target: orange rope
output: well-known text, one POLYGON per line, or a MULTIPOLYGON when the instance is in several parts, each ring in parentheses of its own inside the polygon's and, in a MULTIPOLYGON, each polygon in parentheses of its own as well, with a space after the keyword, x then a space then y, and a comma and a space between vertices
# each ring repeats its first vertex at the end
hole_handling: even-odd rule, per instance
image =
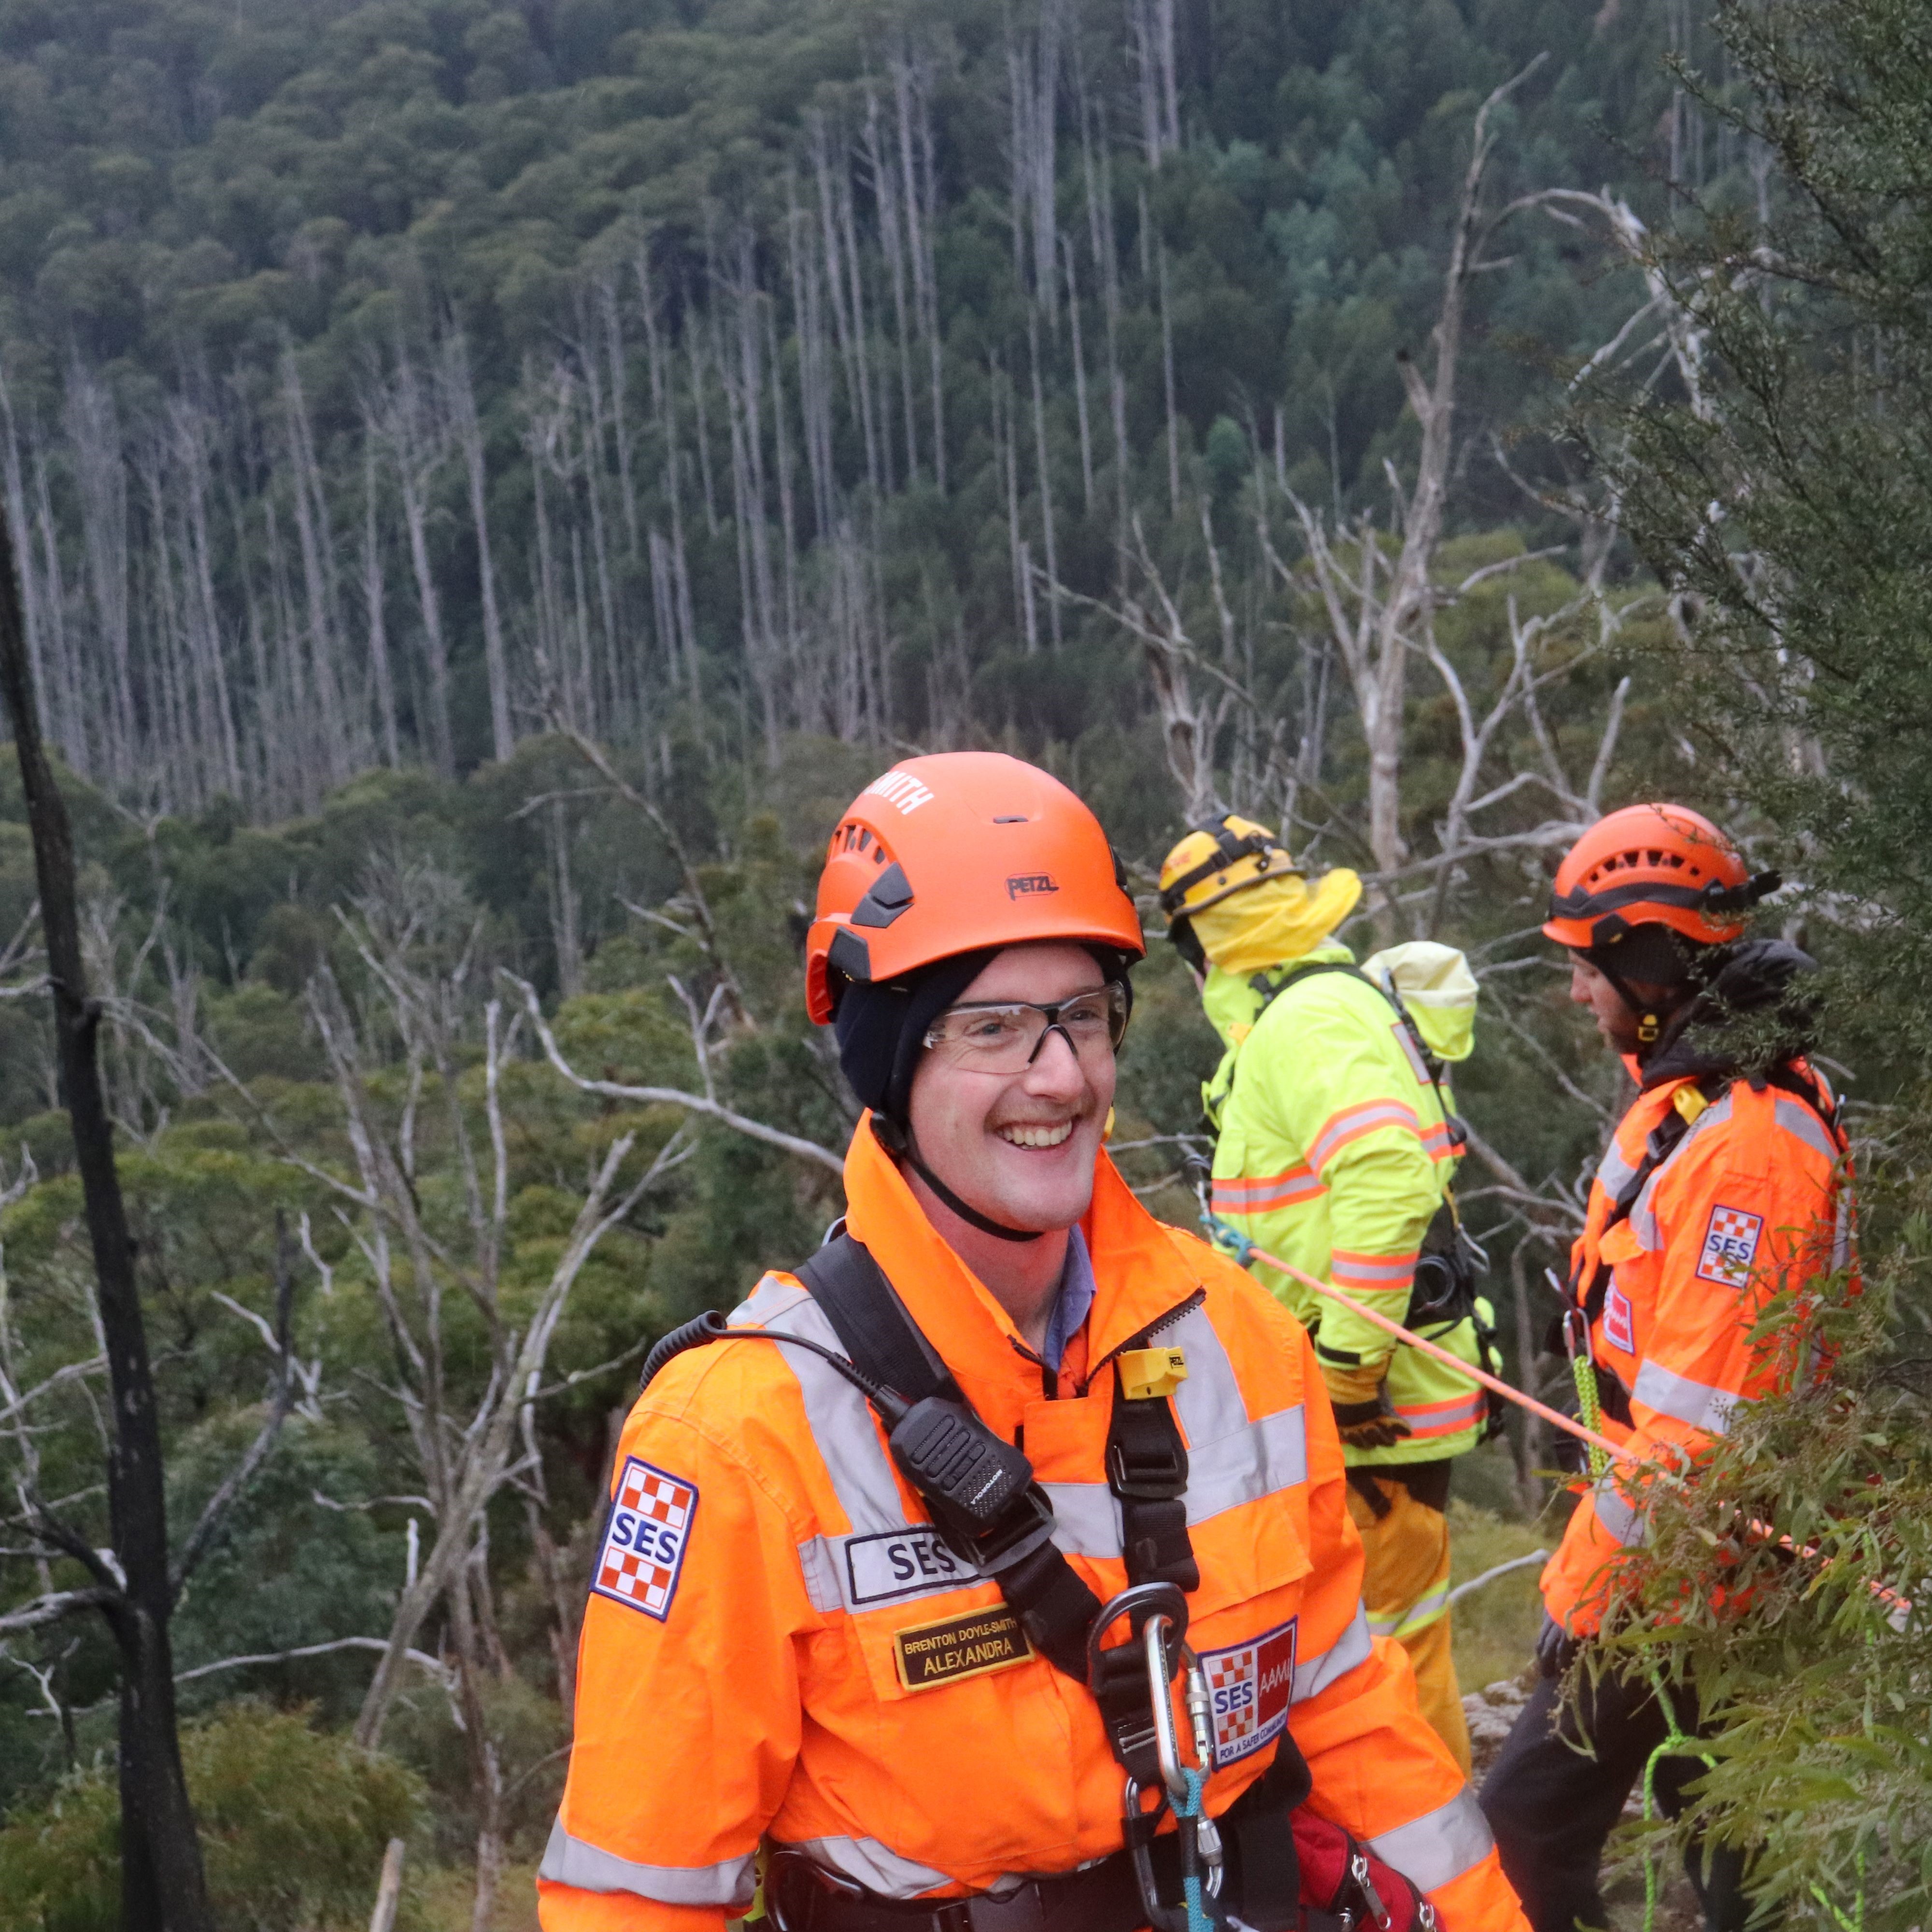
MULTIPOLYGON (((1657 1478, 1682 1487, 1682 1478, 1642 1458, 1628 1446, 1618 1444, 1405 1328, 1400 1322, 1370 1307, 1352 1295, 1258 1247, 1223 1222, 1210 1218, 1210 1226, 1238 1239, 1244 1255, 1290 1277, 1345 1308, 1399 1341, 1633 1468, 1648 1469, 1657 1478)), ((1800 1559, 1816 1560, 1820 1553, 1816 1545, 1800 1546, 1771 1526, 1753 1518, 1747 1526, 1754 1538, 1774 1543, 1800 1559)), ((1891 1612, 1894 1628, 1901 1628, 1912 1608, 1911 1601, 1875 1580, 1867 1579, 1866 1587, 1891 1612)))

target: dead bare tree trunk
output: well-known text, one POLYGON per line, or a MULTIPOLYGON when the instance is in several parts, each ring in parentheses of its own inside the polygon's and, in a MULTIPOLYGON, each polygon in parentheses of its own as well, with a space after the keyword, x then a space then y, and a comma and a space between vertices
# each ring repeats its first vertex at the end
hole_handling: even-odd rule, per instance
MULTIPOLYGON (((1426 382, 1405 352, 1397 361, 1406 394, 1423 431, 1414 482, 1406 491, 1390 473, 1400 511, 1402 545, 1391 560, 1372 523, 1365 518, 1352 533, 1352 557, 1336 547, 1341 536, 1299 499, 1291 499, 1330 632, 1354 691, 1368 756, 1368 842, 1379 872, 1394 874, 1408 855, 1401 825, 1400 782, 1408 653, 1424 650, 1434 603, 1430 573, 1442 530, 1466 294, 1480 268, 1481 242, 1495 224, 1481 219, 1483 182, 1496 140, 1490 120, 1496 108, 1543 64, 1540 54, 1514 78, 1496 88, 1478 110, 1445 278, 1442 308, 1432 335, 1435 368, 1426 382)), ((1378 938, 1386 944, 1396 937, 1394 908, 1384 902, 1376 913, 1378 938)), ((1267 543, 1268 552, 1286 588, 1294 588, 1293 574, 1267 543)))
POLYGON ((511 713, 508 668, 496 592, 487 508, 487 478, 482 433, 467 360, 466 344, 460 326, 452 319, 446 327, 442 346, 442 378, 448 417, 464 461, 472 520, 476 542, 487 676, 489 687, 494 758, 500 763, 511 758, 516 744, 511 713))
POLYGON ((160 1423, 129 1232, 97 1058, 100 1012, 89 1000, 80 943, 71 824, 45 754, 19 604, 10 532, 0 518, 0 687, 13 727, 33 842, 64 1091, 82 1184, 112 1396, 107 1484, 112 1550, 100 1552, 43 1504, 35 1507, 35 1530, 89 1570, 94 1586, 81 1594, 106 1618, 121 1659, 119 1784, 124 1932, 213 1932, 199 1843, 178 1752, 170 1625, 179 1586, 170 1573, 160 1423))

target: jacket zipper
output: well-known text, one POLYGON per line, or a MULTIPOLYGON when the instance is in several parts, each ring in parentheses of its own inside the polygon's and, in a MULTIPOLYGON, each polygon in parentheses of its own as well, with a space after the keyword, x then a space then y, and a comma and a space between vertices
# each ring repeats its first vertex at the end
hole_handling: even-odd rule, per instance
POLYGON ((1198 1286, 1185 1299, 1112 1348, 1091 1367, 1080 1389, 1083 1398, 1095 1378, 1118 1356, 1132 1348, 1144 1346, 1161 1330, 1173 1325, 1205 1302, 1206 1289, 1198 1286))
MULTIPOLYGON (((1205 1302, 1206 1290, 1198 1286, 1186 1298, 1115 1346, 1091 1366, 1087 1376, 1080 1385, 1079 1395, 1084 1398, 1093 1381, 1120 1354, 1144 1345, 1161 1330, 1174 1324, 1205 1302)), ((1021 1358, 1047 1374, 1053 1372, 1042 1360, 1016 1336, 1008 1336, 1010 1346, 1021 1358)))

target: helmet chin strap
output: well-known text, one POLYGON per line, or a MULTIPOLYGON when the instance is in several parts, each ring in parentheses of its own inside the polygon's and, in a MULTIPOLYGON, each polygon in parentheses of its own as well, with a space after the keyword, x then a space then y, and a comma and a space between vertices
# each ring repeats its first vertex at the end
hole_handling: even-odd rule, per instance
POLYGON ((1637 1058, 1640 1064, 1660 1036, 1666 1015, 1658 1012, 1653 1004, 1638 998, 1630 984, 1621 975, 1593 960, 1592 964, 1612 986, 1628 1011, 1637 1021, 1637 1058))
POLYGON ((1045 1231, 1014 1229, 992 1219, 968 1204, 946 1184, 921 1158, 913 1144, 910 1134, 897 1124, 874 1114, 874 1132, 883 1146, 913 1169, 946 1207, 970 1225, 994 1238, 1015 1243, 1025 1243, 1040 1239, 1045 1231))

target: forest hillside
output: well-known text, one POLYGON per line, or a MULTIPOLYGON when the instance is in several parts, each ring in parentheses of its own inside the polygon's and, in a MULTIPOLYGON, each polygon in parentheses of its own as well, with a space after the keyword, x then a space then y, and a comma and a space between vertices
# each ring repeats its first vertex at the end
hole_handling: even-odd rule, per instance
MULTIPOLYGON (((76 832, 82 945, 158 1387, 171 1528, 188 1562, 172 1628, 186 1756, 221 1924, 360 1924, 389 1839, 409 1845, 402 1923, 519 1925, 560 1782, 590 1544, 619 1424, 651 1341, 808 1250, 840 1208, 838 1156, 857 1110, 802 1004, 798 955, 825 836, 858 788, 907 752, 992 746, 1047 764, 1095 806, 1158 936, 1155 871, 1189 818, 1228 807, 1276 824, 1312 868, 1353 865, 1370 883, 1351 940, 1440 936, 1468 950, 1484 986, 1463 1187, 1515 1378, 1550 1387, 1541 1278, 1580 1226, 1586 1175, 1628 1086, 1574 1015, 1537 929, 1556 854, 1603 809, 1664 791, 1723 815, 1765 865, 1801 824, 1823 882, 1829 810, 1758 778, 1811 767, 1804 720, 1744 724, 1737 689, 1686 669, 1724 590, 1678 572, 1696 462, 1648 423, 1717 427, 1728 368, 1696 304, 1724 272, 1664 248, 1683 232, 1750 251, 1802 197, 1794 154, 1746 111, 1762 76, 1736 34, 1683 0, 0 0, 0 452, 27 656, 76 832)), ((10 762, 0 789, 0 1460, 22 1520, 0 1540, 0 1931, 115 1924, 116 1646, 76 1595, 103 1548, 103 1347, 45 975, 28 814, 10 762)), ((1159 945, 1140 974, 1114 1145, 1143 1196, 1182 1222, 1214 1041, 1178 959, 1159 945)), ((1916 1075, 1853 999, 1844 1051, 1880 1156, 1901 1145, 1916 1075)), ((1498 1516, 1546 1508, 1548 1444, 1519 1419, 1472 1490, 1498 1516)), ((1837 964, 1865 928, 1841 914, 1870 880, 1831 883, 1815 944, 1837 964)))

